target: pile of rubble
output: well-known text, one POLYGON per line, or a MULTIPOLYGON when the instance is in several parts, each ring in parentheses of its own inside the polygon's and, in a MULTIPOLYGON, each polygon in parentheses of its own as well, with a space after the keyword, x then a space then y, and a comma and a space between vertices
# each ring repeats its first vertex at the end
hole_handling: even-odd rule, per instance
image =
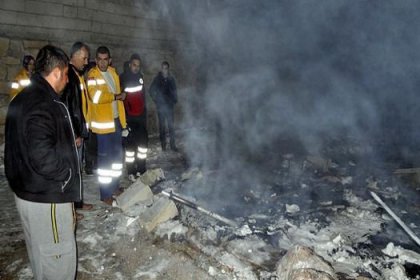
MULTIPOLYGON (((364 178, 364 186, 356 185, 363 181, 352 174, 346 173, 346 168, 335 163, 331 160, 308 155, 302 162, 289 155, 285 155, 281 168, 272 171, 273 184, 261 187, 255 186, 245 187, 234 194, 241 200, 242 216, 229 214, 228 207, 212 207, 212 205, 221 205, 234 206, 224 201, 220 204, 213 203, 211 195, 207 197, 198 189, 213 189, 212 179, 220 175, 218 171, 209 171, 191 168, 174 180, 165 181, 163 171, 159 169, 150 170, 130 185, 116 200, 114 206, 120 208, 128 218, 127 226, 137 225, 159 236, 169 238, 177 236, 192 247, 217 261, 226 272, 232 273, 236 279, 300 279, 351 279, 355 280, 374 279, 420 279, 420 256, 412 250, 393 244, 390 237, 383 238, 381 243, 375 243, 375 237, 384 232, 385 226, 394 222, 383 209, 370 198, 359 196, 360 188, 365 188, 365 192, 374 190, 381 194, 398 193, 384 182, 370 178, 364 178), (174 201, 173 191, 189 195, 174 201)), ((210 266, 208 270, 209 275, 216 277, 218 272, 215 268, 210 266)), ((349 169, 357 165, 353 162, 348 162, 349 169)), ((407 239, 399 245, 411 243, 407 239)), ((410 227, 417 227, 412 222, 410 227)))
POLYGON ((178 211, 174 202, 162 195, 154 195, 151 189, 156 183, 164 179, 164 172, 160 169, 152 169, 154 170, 149 170, 139 177, 120 195, 116 199, 113 206, 121 209, 125 215, 131 217, 127 222, 127 226, 130 226, 133 222, 138 221, 142 227, 146 229, 149 232, 153 231, 160 223, 170 220, 178 215, 178 211))

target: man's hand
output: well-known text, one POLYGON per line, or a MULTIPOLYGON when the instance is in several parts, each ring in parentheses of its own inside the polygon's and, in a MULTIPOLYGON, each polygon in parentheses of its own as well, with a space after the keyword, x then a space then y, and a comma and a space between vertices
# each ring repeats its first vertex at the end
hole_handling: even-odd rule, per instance
POLYGON ((123 129, 122 132, 122 137, 127 137, 129 134, 129 129, 123 129))
POLYGON ((125 100, 127 93, 125 92, 121 92, 123 93, 117 94, 115 96, 115 100, 121 100, 121 101, 125 100))
POLYGON ((78 137, 75 139, 75 143, 78 148, 80 148, 82 144, 82 140, 84 140, 80 137, 78 137))

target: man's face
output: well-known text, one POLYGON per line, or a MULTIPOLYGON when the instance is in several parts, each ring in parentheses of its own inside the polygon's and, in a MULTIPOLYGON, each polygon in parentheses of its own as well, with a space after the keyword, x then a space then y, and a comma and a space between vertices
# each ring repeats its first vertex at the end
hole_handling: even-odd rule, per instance
POLYGON ((164 77, 168 77, 169 73, 169 69, 168 65, 164 65, 166 64, 162 65, 162 73, 164 77))
POLYGON ((111 62, 111 59, 108 54, 105 53, 105 54, 98 53, 96 59, 96 63, 101 72, 106 72, 107 70, 107 69, 111 62))
POLYGON ((56 89, 59 94, 65 87, 68 82, 68 67, 66 67, 62 70, 60 70, 58 79, 57 80, 56 89))
POLYGON ((129 63, 130 71, 134 74, 138 74, 140 71, 141 64, 140 60, 135 59, 133 60, 132 60, 130 64, 129 63))
POLYGON ((83 71, 84 68, 88 63, 89 54, 87 49, 85 48, 81 48, 80 50, 75 53, 74 54, 71 59, 71 64, 74 65, 77 70, 82 71, 83 71))
POLYGON ((30 60, 27 67, 29 73, 33 73, 35 66, 35 62, 34 60, 30 60))

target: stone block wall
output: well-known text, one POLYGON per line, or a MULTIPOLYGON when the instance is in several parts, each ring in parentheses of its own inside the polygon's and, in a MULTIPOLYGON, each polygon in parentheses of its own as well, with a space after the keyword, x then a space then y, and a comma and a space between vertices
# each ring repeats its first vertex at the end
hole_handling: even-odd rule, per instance
MULTIPOLYGON (((114 66, 121 73, 123 64, 134 51, 142 56, 146 86, 149 86, 154 75, 159 71, 161 61, 166 60, 170 62, 172 71, 177 78, 182 100, 182 87, 187 86, 189 77, 185 69, 177 59, 180 53, 187 51, 183 47, 187 41, 187 34, 182 30, 177 29, 177 24, 165 17, 159 8, 153 1, 145 0, 15 0, 11 1, 0 1, 0 133, 2 138, 5 115, 7 110, 10 82, 14 77, 21 67, 21 60, 24 54, 37 55, 38 49, 47 44, 53 44, 62 48, 67 52, 75 41, 83 41, 91 47, 91 60, 94 59, 94 52, 98 46, 105 45, 110 48, 114 66)), ((153 133, 156 129, 156 122, 154 108, 149 97, 148 103, 149 109, 149 130, 153 133)), ((182 108, 178 108, 176 119, 182 119, 182 108)))

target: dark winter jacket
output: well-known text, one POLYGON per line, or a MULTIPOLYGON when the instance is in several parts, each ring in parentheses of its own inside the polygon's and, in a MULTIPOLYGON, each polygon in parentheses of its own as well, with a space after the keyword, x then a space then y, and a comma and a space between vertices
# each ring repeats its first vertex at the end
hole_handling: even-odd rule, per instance
POLYGON ((121 90, 127 93, 126 99, 124 101, 125 110, 127 117, 135 117, 143 115, 146 115, 146 108, 145 89, 144 85, 143 76, 141 73, 135 74, 128 72, 124 72, 120 77, 121 90))
MULTIPOLYGON (((73 66, 69 64, 68 79, 68 83, 63 91, 61 96, 61 100, 65 103, 69 111, 72 121, 74 132, 77 137, 88 138, 88 130, 86 126, 86 122, 83 113, 82 104, 82 95, 84 94, 82 91, 79 78, 76 73, 77 69, 73 66)), ((86 107, 88 102, 84 102, 86 107)), ((81 72, 80 75, 84 75, 81 72)))
POLYGON ((175 79, 169 75, 166 79, 160 71, 159 73, 154 79, 150 87, 150 94, 153 100, 156 104, 158 108, 164 106, 173 107, 177 102, 177 92, 175 79))
POLYGON ((61 203, 79 201, 81 197, 81 178, 78 158, 70 116, 66 106, 60 101, 59 97, 45 79, 36 73, 31 79, 31 84, 12 100, 9 106, 6 119, 5 136, 5 171, 10 186, 17 196, 25 200, 44 203, 61 203))

